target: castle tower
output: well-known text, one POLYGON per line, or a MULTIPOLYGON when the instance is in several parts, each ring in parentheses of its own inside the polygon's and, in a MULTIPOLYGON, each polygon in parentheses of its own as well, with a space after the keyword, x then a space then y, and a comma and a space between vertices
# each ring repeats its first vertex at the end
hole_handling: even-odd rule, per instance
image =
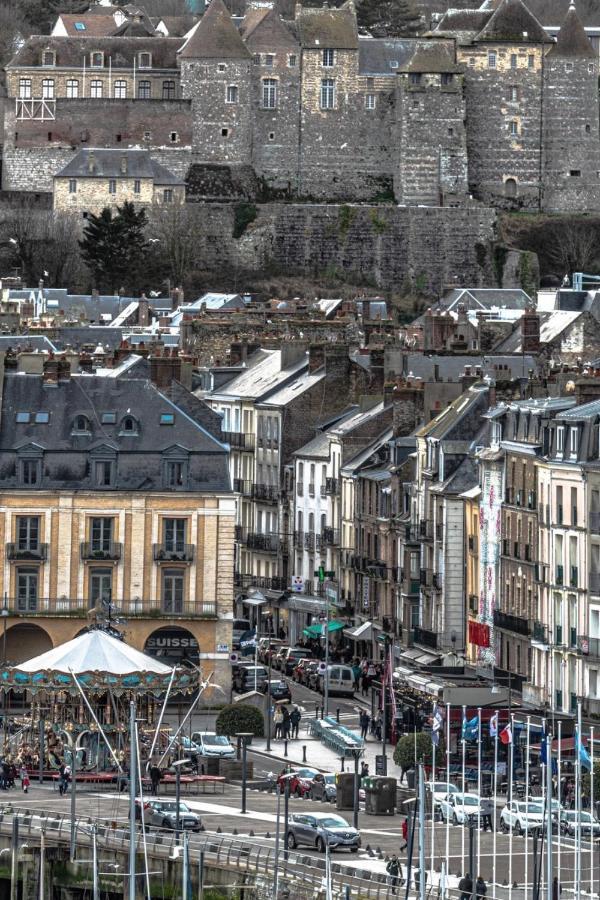
POLYGON ((223 0, 212 0, 206 12, 179 52, 183 97, 192 100, 193 132, 193 150, 198 161, 237 165, 251 163, 251 99, 250 54, 233 23, 223 0))
POLYGON ((539 209, 541 197, 542 95, 544 55, 550 40, 543 27, 521 0, 500 0, 484 26, 471 44, 458 45, 458 62, 464 67, 468 129, 467 140, 469 159, 469 184, 472 194, 478 199, 493 205, 527 209, 539 209))
POLYGON ((600 209, 600 160, 598 70, 597 54, 586 34, 572 2, 555 43, 546 56, 544 68, 544 151, 543 208, 548 211, 584 211, 600 209))
POLYGON ((467 162, 463 84, 463 75, 455 60, 452 42, 435 41, 420 46, 408 64, 407 69, 398 75, 397 96, 400 153, 398 159, 398 168, 394 178, 394 191, 397 201, 410 205, 421 204, 437 206, 462 204, 467 197, 467 162))

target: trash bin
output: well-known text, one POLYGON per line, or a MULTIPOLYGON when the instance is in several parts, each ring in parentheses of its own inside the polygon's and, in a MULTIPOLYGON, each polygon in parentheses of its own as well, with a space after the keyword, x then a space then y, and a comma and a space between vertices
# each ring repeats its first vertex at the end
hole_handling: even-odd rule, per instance
POLYGON ((352 810, 354 807, 354 772, 336 773, 336 808, 339 810, 352 810))
POLYGON ((388 776, 373 776, 364 780, 365 796, 365 811, 370 814, 375 815, 394 815, 396 804, 396 796, 397 786, 396 779, 388 776))

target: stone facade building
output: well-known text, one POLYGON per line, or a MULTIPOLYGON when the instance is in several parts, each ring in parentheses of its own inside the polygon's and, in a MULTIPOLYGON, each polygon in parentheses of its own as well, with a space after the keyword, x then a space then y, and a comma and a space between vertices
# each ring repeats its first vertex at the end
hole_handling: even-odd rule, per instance
POLYGON ((570 9, 556 40, 550 37, 522 0, 508 0, 477 10, 447 13, 431 35, 410 39, 359 37, 353 0, 337 8, 296 7, 294 19, 284 18, 277 8, 249 8, 243 17, 233 18, 221 0, 213 0, 201 20, 182 38, 129 30, 109 36, 39 36, 28 39, 7 67, 9 107, 5 122, 3 188, 52 190, 52 178, 82 145, 105 148, 143 146, 176 174, 185 177, 197 199, 248 195, 336 201, 377 201, 393 199, 409 206, 472 206, 473 199, 497 207, 565 211, 600 208, 597 59, 574 9, 570 9), (110 122, 100 122, 97 112, 110 100, 110 122))

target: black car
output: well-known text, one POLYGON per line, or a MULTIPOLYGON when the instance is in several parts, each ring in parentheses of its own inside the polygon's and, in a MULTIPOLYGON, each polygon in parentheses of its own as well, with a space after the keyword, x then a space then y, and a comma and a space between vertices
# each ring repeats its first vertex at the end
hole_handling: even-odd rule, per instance
MULTIPOLYGON (((291 692, 288 684, 282 680, 271 680, 270 687, 271 698, 274 700, 284 700, 291 701, 291 692)), ((268 682, 266 682, 261 686, 260 690, 266 694, 268 690, 268 682)))
POLYGON ((256 690, 261 691, 268 678, 267 669, 263 666, 252 666, 241 667, 233 678, 233 687, 240 693, 244 693, 256 690))

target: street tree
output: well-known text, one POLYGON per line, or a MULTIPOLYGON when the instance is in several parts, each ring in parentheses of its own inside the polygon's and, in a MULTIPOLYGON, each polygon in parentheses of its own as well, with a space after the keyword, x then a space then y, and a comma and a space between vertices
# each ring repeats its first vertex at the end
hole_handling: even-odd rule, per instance
POLYGON ((357 9, 357 17, 359 26, 368 30, 374 37, 403 36, 409 37, 416 35, 421 25, 421 17, 412 0, 360 0, 357 9))
POLYGON ((72 215, 39 208, 35 202, 24 199, 4 214, 0 223, 0 244, 4 250, 3 259, 4 265, 18 268, 25 283, 34 287, 42 277, 46 283, 56 287, 70 286, 79 279, 81 265, 77 240, 77 224, 72 215))
MULTIPOLYGON (((426 765, 431 765, 433 755, 432 751, 433 745, 430 733, 419 732, 402 736, 398 741, 395 747, 393 756, 395 764, 400 767, 403 772, 415 768, 417 763, 422 762, 426 765)), ((436 761, 440 766, 445 764, 445 744, 444 737, 440 734, 440 740, 436 750, 436 761)))
POLYGON ((96 286, 102 289, 118 290, 124 287, 131 292, 138 291, 145 256, 150 245, 145 233, 147 218, 144 210, 136 210, 133 204, 126 201, 114 214, 110 208, 104 208, 99 215, 89 214, 82 238, 79 242, 82 257, 90 272, 96 286))

